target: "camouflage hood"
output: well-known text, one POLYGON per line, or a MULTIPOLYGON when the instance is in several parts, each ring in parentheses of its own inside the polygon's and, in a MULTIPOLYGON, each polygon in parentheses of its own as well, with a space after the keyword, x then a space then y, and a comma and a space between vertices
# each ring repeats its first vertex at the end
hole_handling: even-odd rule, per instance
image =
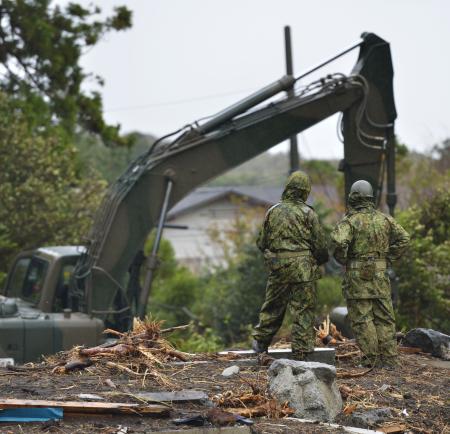
POLYGON ((311 189, 311 185, 309 177, 306 173, 300 171, 296 171, 291 174, 288 179, 286 183, 284 191, 282 195, 282 201, 300 202, 299 201, 305 202, 309 195, 311 189))
POLYGON ((374 200, 373 198, 361 195, 359 192, 353 192, 349 195, 348 202, 349 208, 357 210, 358 209, 371 207, 372 209, 374 206, 374 200))

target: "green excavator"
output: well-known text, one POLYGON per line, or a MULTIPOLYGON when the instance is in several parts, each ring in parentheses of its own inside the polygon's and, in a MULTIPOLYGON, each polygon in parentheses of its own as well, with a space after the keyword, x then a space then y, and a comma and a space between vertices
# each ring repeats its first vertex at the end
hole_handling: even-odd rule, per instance
POLYGON ((43 247, 19 254, 12 265, 0 301, 0 358, 11 358, 18 364, 36 359, 41 355, 67 349, 77 344, 94 345, 101 343, 104 338, 102 331, 106 326, 124 330, 130 327, 134 316, 145 317, 147 301, 157 262, 157 253, 168 210, 197 187, 318 123, 336 113, 342 113, 340 125, 344 148, 344 156, 339 169, 344 173, 346 194, 354 180, 364 179, 373 184, 378 204, 382 203, 384 189, 386 203, 392 215, 396 202, 394 125, 396 114, 393 91, 393 70, 389 43, 372 33, 364 33, 360 40, 338 54, 296 77, 287 75, 203 122, 193 122, 157 140, 147 152, 137 158, 109 189, 97 213, 86 246, 43 247), (309 75, 339 57, 355 49, 359 50, 357 61, 350 75, 332 74, 305 85, 309 75), (152 253, 146 259, 142 252, 144 243, 152 229, 157 230, 152 253), (146 276, 142 285, 139 278, 143 266, 146 276))

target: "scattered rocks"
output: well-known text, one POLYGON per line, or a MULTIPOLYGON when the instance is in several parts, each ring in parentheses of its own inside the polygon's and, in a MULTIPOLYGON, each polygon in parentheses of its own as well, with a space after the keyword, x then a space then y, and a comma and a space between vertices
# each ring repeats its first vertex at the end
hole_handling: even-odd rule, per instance
POLYGON ((405 336, 402 343, 406 346, 419 348, 424 352, 431 353, 433 356, 441 358, 445 360, 450 360, 450 336, 434 330, 433 329, 417 328, 408 332, 405 336))
POLYGON ((228 367, 223 370, 221 375, 225 377, 231 377, 238 374, 240 371, 240 370, 239 366, 235 365, 228 367))
POLYGON ((332 421, 342 408, 342 400, 336 382, 336 370, 334 366, 316 362, 307 362, 284 359, 280 359, 273 362, 268 371, 269 379, 269 390, 272 396, 282 403, 288 401, 290 407, 295 410, 294 416, 301 418, 312 419, 322 421, 332 421))
POLYGON ((358 427, 364 428, 368 428, 377 426, 384 422, 392 416, 392 411, 388 408, 378 408, 365 411, 357 411, 353 412, 349 418, 350 423, 358 427))

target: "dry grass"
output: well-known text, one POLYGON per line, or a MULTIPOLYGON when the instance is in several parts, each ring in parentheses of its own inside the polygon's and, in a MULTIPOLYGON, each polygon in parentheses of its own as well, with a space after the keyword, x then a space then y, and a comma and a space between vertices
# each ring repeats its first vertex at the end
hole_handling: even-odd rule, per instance
POLYGON ((124 373, 131 376, 140 378, 144 387, 147 379, 151 378, 161 385, 171 390, 178 389, 177 381, 163 373, 166 364, 174 360, 188 361, 192 355, 178 351, 163 337, 177 328, 162 329, 162 321, 147 319, 143 321, 135 318, 132 330, 123 333, 108 329, 104 332, 114 335, 119 339, 111 345, 103 345, 91 348, 75 347, 68 351, 61 352, 54 356, 49 357, 44 361, 48 366, 52 366, 52 372, 56 374, 64 374, 76 370, 83 370, 103 376, 116 373, 124 373))

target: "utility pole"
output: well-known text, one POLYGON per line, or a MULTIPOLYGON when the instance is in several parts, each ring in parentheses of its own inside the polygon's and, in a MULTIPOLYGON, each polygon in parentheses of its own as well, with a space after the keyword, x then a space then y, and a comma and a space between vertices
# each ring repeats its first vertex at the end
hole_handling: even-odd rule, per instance
MULTIPOLYGON (((291 37, 290 26, 285 26, 284 29, 285 44, 286 66, 286 74, 289 76, 293 76, 292 46, 291 41, 291 37)), ((299 170, 299 157, 297 137, 298 136, 294 135, 290 137, 290 166, 289 173, 299 170)), ((288 98, 294 96, 294 91, 293 87, 287 91, 288 98)))

